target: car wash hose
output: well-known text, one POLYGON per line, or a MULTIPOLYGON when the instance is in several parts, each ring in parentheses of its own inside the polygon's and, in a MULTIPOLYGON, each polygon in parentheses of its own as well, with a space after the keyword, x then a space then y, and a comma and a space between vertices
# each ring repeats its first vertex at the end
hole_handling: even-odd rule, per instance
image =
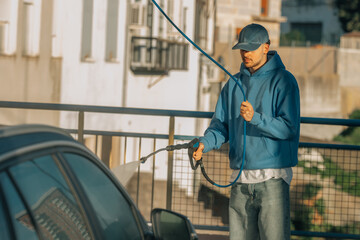
MULTIPOLYGON (((181 35, 197 49, 210 60, 214 63, 226 73, 239 87, 243 95, 244 101, 246 101, 246 96, 244 91, 239 81, 227 70, 218 62, 209 55, 194 42, 173 22, 158 4, 155 0, 152 0, 153 3, 162 14, 181 35)), ((228 187, 234 184, 239 178, 242 172, 245 161, 246 145, 246 121, 244 120, 244 137, 243 143, 244 141, 243 150, 243 154, 241 167, 238 175, 235 180, 231 183, 227 185, 221 185, 217 184, 212 181, 207 177, 204 176, 210 183, 216 186, 221 187, 228 187)), ((198 165, 194 165, 195 171, 196 167, 195 166, 201 165, 202 172, 205 171, 202 162, 202 160, 199 160, 197 164, 198 165)), ((192 168, 193 166, 192 160, 189 161, 192 163, 192 168)))

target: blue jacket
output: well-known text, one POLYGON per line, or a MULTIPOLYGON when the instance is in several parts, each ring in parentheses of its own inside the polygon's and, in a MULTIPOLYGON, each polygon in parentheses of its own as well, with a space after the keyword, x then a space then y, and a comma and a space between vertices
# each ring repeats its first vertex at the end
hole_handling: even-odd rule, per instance
MULTIPOLYGON (((300 103, 299 90, 297 82, 293 75, 285 69, 280 57, 275 51, 269 51, 268 56, 268 61, 252 75, 242 63, 240 70, 235 76, 242 85, 247 99, 252 105, 255 112, 251 121, 247 123, 246 144, 246 152, 244 169, 256 169, 279 168, 291 167, 296 165, 298 161, 297 153, 298 151, 300 127, 300 103)), ((239 87, 234 80, 230 79, 223 88, 219 97, 213 117, 209 126, 200 140, 205 146, 204 153, 214 149, 219 149, 223 143, 229 142, 230 149, 229 153, 230 165, 231 169, 240 169, 243 155, 243 128, 244 120, 240 114, 240 107, 244 99, 243 95, 239 87)))

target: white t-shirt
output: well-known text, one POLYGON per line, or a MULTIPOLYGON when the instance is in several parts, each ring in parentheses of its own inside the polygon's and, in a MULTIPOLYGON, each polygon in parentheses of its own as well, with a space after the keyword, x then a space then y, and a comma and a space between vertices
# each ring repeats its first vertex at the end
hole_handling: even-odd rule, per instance
MULTIPOLYGON (((237 182, 251 184, 263 182, 272 178, 282 178, 286 183, 290 185, 293 176, 293 172, 291 166, 290 168, 272 169, 267 169, 247 170, 243 170, 237 182)), ((234 170, 230 178, 230 182, 232 182, 236 179, 238 175, 240 170, 238 169, 239 170, 234 170)))

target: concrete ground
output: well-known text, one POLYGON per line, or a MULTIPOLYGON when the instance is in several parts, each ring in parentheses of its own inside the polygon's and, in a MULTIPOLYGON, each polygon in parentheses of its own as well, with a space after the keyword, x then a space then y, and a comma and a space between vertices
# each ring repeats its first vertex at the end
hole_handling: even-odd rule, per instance
POLYGON ((198 236, 199 240, 229 240, 229 236, 220 235, 204 234, 198 234, 198 236))
POLYGON ((199 240, 229 240, 229 234, 228 232, 216 231, 212 231, 200 230, 196 230, 196 231, 198 235, 199 240))

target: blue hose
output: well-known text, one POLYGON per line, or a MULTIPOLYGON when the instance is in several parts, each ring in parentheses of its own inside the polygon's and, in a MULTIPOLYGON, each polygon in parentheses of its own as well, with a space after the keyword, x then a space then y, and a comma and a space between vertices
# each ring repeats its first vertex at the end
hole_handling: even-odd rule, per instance
MULTIPOLYGON (((195 47, 203 54, 214 63, 224 71, 231 79, 235 81, 235 82, 239 87, 243 95, 244 101, 246 101, 246 96, 244 91, 239 81, 227 70, 218 62, 209 55, 194 42, 173 22, 163 10, 157 3, 155 0, 151 0, 157 8, 172 25, 176 28, 179 33, 195 47)), ((244 139, 242 164, 238 175, 235 180, 231 183, 227 185, 221 185, 214 183, 212 184, 218 187, 222 187, 223 188, 231 186, 235 183, 236 183, 240 176, 242 172, 243 168, 246 150, 246 121, 244 120, 244 139)))

